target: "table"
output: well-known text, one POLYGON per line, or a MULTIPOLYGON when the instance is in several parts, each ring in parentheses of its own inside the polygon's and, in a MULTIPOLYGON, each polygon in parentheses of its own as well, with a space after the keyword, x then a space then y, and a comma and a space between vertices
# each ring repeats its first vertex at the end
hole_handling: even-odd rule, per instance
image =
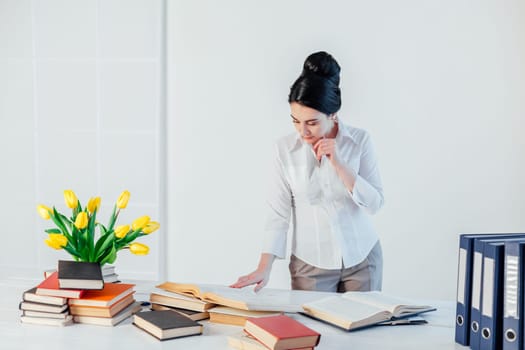
MULTIPOLYGON (((9 274, 4 271, 0 276, 0 349, 33 349, 80 350, 85 349, 108 350, 123 349, 128 350, 141 349, 207 349, 228 350, 227 336, 242 331, 242 327, 217 324, 202 320, 204 330, 203 335, 160 341, 131 324, 131 317, 115 327, 107 327, 79 324, 63 327, 58 327, 24 324, 19 321, 20 312, 18 306, 24 291, 38 284, 38 278, 29 278, 13 273, 9 274)), ((424 349, 428 350, 439 349, 468 349, 454 342, 455 301, 426 301, 426 303, 436 306, 438 310, 425 315, 430 324, 422 325, 373 327, 353 332, 347 332, 299 314, 289 315, 322 334, 320 344, 316 349, 323 350, 349 349, 353 350, 388 349, 397 350, 424 349)), ((136 284, 136 299, 140 301, 147 300, 155 282, 125 281, 136 284)))

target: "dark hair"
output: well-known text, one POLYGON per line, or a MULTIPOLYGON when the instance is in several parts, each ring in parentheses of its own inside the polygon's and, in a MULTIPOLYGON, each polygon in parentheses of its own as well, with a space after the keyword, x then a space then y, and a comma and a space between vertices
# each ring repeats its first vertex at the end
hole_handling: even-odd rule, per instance
POLYGON ((323 51, 311 54, 307 57, 303 66, 303 71, 291 87, 288 102, 296 102, 319 111, 328 115, 335 113, 341 108, 341 95, 339 86, 340 74, 340 67, 336 60, 329 54, 323 51))

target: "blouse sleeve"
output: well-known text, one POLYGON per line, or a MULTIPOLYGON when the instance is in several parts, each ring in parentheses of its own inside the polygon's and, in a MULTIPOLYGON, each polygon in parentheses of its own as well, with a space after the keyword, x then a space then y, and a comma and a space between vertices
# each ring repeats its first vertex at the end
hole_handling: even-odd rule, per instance
POLYGON ((263 253, 270 253, 281 259, 285 258, 286 251, 287 233, 289 228, 292 206, 292 195, 290 187, 285 175, 283 164, 276 145, 276 152, 269 187, 267 198, 267 207, 265 227, 264 226, 265 233, 263 249, 263 253))
POLYGON ((366 209, 370 214, 374 214, 383 206, 384 202, 383 188, 380 176, 377 158, 372 143, 368 134, 365 134, 362 145, 362 151, 360 161, 360 166, 351 196, 354 202, 358 205, 366 209))

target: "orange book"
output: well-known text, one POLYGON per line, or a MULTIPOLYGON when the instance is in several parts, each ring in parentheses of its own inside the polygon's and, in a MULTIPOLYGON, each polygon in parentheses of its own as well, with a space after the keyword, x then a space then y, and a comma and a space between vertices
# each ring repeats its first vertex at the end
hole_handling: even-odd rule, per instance
POLYGON ((41 295, 70 298, 79 298, 83 295, 85 291, 81 289, 61 289, 59 286, 58 276, 58 272, 53 272, 52 274, 39 284, 36 288, 36 294, 41 295))
POLYGON ((129 294, 115 303, 109 307, 86 306, 72 305, 70 307, 70 314, 76 316, 83 316, 106 317, 112 317, 122 310, 135 301, 133 295, 134 294, 129 294))
POLYGON ((320 334, 304 325, 298 321, 286 315, 271 316, 247 319, 244 328, 245 332, 252 336, 269 348, 273 350, 279 350, 299 348, 315 347, 320 342, 320 334))
POLYGON ((78 299, 72 299, 68 301, 69 305, 89 306, 108 307, 112 305, 124 297, 130 294, 134 293, 133 287, 135 286, 134 284, 116 283, 105 283, 103 290, 88 290, 84 293, 82 297, 78 299))

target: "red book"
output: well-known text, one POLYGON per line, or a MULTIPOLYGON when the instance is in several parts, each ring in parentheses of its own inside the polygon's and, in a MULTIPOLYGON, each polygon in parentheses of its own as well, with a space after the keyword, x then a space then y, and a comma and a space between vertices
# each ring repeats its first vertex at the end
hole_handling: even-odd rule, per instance
POLYGON ((134 293, 133 288, 135 284, 117 283, 105 283, 103 290, 88 290, 84 293, 82 297, 77 299, 72 299, 68 301, 69 305, 89 306, 108 307, 112 305, 121 299, 130 294, 134 293))
POLYGON ((320 342, 320 334, 304 325, 298 321, 286 315, 271 316, 247 319, 244 328, 245 332, 252 336, 269 348, 273 350, 280 350, 300 348, 315 347, 320 342))
POLYGON ((73 298, 80 298, 83 294, 85 290, 73 289, 60 289, 59 286, 58 276, 58 272, 53 272, 52 274, 39 284, 36 288, 36 294, 41 295, 54 296, 58 297, 73 298))

